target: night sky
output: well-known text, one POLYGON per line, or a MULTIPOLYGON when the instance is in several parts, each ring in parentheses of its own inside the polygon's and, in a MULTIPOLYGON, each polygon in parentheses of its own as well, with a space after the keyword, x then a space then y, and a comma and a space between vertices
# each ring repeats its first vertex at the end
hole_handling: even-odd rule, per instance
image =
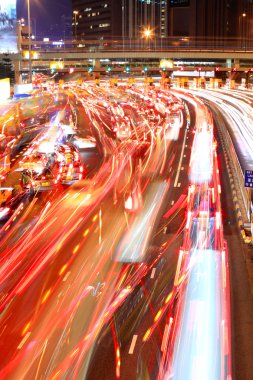
MULTIPOLYGON (((36 19, 36 35, 45 35, 49 34, 50 25, 55 24, 59 24, 58 32, 61 33, 60 21, 62 15, 71 16, 71 0, 30 0, 30 4, 31 20, 36 19)), ((19 19, 23 17, 27 21, 27 0, 17 0, 17 18, 19 19)))

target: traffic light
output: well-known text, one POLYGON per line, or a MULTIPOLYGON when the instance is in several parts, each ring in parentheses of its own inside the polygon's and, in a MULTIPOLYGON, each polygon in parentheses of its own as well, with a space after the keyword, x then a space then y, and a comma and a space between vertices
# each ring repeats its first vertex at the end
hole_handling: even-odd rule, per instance
POLYGON ((162 67, 162 71, 166 71, 166 67, 162 67))
POLYGON ((70 67, 69 70, 69 74, 70 74, 74 73, 75 69, 72 67, 70 67))
POLYGON ((147 72, 148 71, 148 67, 146 66, 144 66, 144 72, 147 72))
POLYGON ((125 69, 126 72, 130 72, 130 66, 126 66, 125 69))
POLYGON ((111 66, 107 66, 106 72, 111 72, 112 69, 111 66))
POLYGON ((55 73, 55 69, 51 69, 51 74, 55 73))
POLYGON ((91 66, 88 67, 88 72, 91 73, 93 72, 93 67, 91 66))

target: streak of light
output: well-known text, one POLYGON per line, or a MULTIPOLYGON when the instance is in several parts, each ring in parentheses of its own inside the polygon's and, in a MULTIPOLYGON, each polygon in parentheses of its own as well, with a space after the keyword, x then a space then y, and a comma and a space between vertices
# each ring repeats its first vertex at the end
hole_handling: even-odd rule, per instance
POLYGON ((42 299, 41 304, 45 303, 48 298, 49 297, 51 293, 51 289, 48 289, 44 294, 42 299))
POLYGON ((77 244, 73 250, 72 253, 75 254, 76 254, 80 247, 80 244, 77 244))
POLYGON ((59 272, 59 276, 60 276, 64 273, 68 266, 67 264, 64 264, 60 270, 59 272))
POLYGON ((25 326, 22 331, 22 336, 26 334, 31 325, 31 321, 29 321, 25 326))

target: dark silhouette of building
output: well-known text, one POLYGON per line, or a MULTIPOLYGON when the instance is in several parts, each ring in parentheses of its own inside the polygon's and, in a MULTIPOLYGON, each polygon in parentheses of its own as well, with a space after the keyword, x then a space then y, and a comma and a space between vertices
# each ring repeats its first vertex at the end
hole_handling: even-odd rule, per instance
POLYGON ((157 1, 151 0, 122 0, 122 31, 123 37, 128 38, 140 38, 145 37, 145 31, 150 29, 150 36, 159 38, 168 36, 168 1, 166 0, 157 1))
POLYGON ((73 37, 77 39, 87 38, 88 39, 104 39, 113 36, 122 36, 122 9, 121 0, 102 0, 98 1, 94 0, 72 0, 72 17, 73 37))
POLYGON ((242 45, 249 45, 253 36, 253 0, 99 0, 72 0, 72 7, 73 13, 72 18, 73 36, 80 38, 95 38, 102 39, 111 36, 116 37, 121 36, 125 39, 136 39, 145 36, 145 30, 150 30, 152 34, 152 38, 175 37, 184 37, 195 38, 201 41, 205 42, 209 40, 215 42, 222 38, 230 38, 242 45))

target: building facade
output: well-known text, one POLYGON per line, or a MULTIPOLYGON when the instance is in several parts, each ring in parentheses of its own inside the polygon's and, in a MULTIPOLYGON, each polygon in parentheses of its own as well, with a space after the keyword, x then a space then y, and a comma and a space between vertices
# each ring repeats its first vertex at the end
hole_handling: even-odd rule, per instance
POLYGON ((166 0, 154 1, 156 0, 122 0, 122 36, 125 38, 136 39, 141 38, 146 30, 150 30, 153 37, 168 37, 168 1, 166 0))
POLYGON ((137 39, 142 38, 146 29, 150 30, 153 38, 178 37, 183 37, 196 38, 205 42, 209 40, 216 41, 220 38, 230 38, 249 43, 253 36, 253 0, 98 0, 72 0, 73 15, 72 20, 73 35, 77 38, 91 38, 102 39, 108 37, 121 37, 124 39, 137 39))
POLYGON ((72 0, 72 19, 73 37, 77 39, 105 39, 112 36, 116 37, 122 35, 122 9, 121 0, 72 0))

